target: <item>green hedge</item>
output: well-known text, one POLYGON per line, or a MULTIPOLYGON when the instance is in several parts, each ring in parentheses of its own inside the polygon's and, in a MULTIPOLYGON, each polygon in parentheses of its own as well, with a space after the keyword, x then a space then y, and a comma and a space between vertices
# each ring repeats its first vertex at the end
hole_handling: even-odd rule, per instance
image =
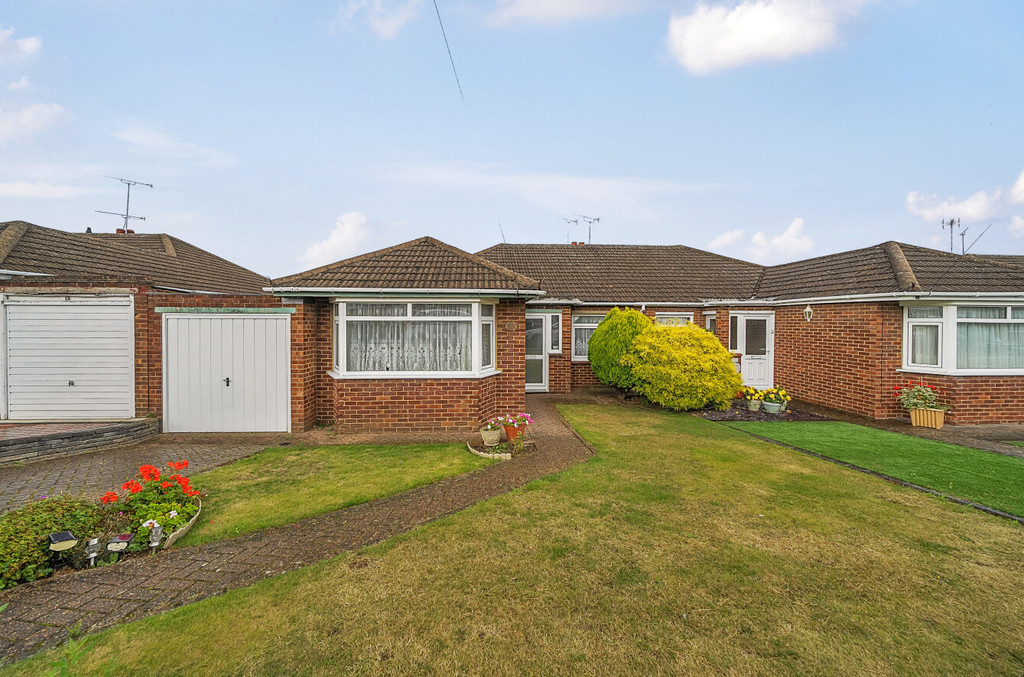
POLYGON ((635 386, 630 367, 622 361, 623 356, 629 351, 636 337, 652 326, 652 321, 638 310, 613 308, 595 330, 590 339, 588 347, 588 358, 594 374, 603 383, 625 389, 631 389, 635 386))
POLYGON ((742 381, 733 364, 730 354, 713 334, 692 324, 681 326, 652 326, 636 337, 629 352, 623 356, 622 363, 631 370, 635 390, 654 402, 668 408, 678 410, 695 410, 711 405, 718 409, 728 409, 742 385, 742 381))

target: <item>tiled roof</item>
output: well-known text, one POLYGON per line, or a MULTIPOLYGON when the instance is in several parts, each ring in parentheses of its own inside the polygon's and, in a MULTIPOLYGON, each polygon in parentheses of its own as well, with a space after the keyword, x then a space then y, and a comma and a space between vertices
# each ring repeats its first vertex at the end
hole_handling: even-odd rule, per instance
POLYGON ((900 244, 910 265, 924 290, 938 292, 1024 292, 1024 257, 971 255, 960 255, 904 244, 900 244))
POLYGON ((547 292, 545 299, 577 299, 584 302, 630 303, 643 302, 697 302, 706 298, 749 298, 762 270, 761 266, 684 246, 622 245, 500 244, 479 252, 480 256, 537 279, 541 288, 547 292))
POLYGON ((300 273, 273 280, 273 286, 279 288, 473 290, 527 291, 540 289, 537 280, 429 237, 419 239, 338 262, 300 273))
POLYGON ((269 279, 176 238, 165 235, 131 234, 127 235, 74 233, 47 228, 19 221, 0 223, 0 269, 49 274, 66 280, 147 283, 168 288, 216 293, 263 294, 262 288, 268 285, 269 279))
POLYGON ((773 299, 802 298, 888 293, 911 290, 912 284, 907 284, 908 289, 901 289, 894 270, 892 256, 896 251, 887 252, 886 245, 876 245, 871 247, 813 258, 765 268, 765 273, 758 287, 751 292, 756 298, 773 299))

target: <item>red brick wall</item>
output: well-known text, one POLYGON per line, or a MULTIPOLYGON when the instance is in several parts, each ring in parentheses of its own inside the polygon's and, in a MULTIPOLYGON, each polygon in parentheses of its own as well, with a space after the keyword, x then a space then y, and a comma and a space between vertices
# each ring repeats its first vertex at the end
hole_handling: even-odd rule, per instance
POLYGON ((464 378, 438 379, 330 379, 331 418, 342 433, 372 430, 407 431, 474 430, 486 419, 502 413, 515 413, 525 409, 525 303, 521 301, 503 301, 497 305, 495 322, 496 365, 500 373, 482 379, 464 378))

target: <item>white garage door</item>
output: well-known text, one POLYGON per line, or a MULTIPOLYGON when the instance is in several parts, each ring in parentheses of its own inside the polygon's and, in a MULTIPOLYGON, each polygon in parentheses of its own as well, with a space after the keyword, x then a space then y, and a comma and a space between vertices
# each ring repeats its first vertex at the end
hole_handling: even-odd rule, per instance
POLYGON ((130 418, 134 416, 133 313, 130 297, 72 297, 50 299, 13 297, 4 300, 6 380, 5 394, 6 398, 5 415, 10 419, 93 419, 130 418))
POLYGON ((168 432, 249 432, 290 430, 290 316, 286 315, 226 314, 164 314, 164 430, 168 432))

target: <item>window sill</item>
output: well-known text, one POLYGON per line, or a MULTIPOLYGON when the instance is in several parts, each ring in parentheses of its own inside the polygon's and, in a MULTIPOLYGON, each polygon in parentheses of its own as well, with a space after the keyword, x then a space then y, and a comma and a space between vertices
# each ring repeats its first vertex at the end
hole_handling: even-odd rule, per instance
POLYGON ((489 369, 478 373, 456 372, 374 372, 344 373, 337 370, 328 370, 327 375, 336 380, 376 380, 399 379, 415 380, 417 379, 478 380, 501 374, 501 370, 489 369))
POLYGON ((951 370, 947 370, 932 368, 907 366, 896 370, 900 373, 913 373, 955 377, 976 376, 1005 377, 1003 376, 1024 376, 1024 369, 993 369, 989 370, 979 369, 951 370))

